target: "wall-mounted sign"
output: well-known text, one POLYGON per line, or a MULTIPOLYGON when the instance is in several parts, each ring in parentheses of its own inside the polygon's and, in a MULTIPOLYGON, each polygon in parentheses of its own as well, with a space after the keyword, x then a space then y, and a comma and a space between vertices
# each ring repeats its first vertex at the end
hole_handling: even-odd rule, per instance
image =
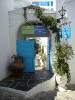
POLYGON ((34 34, 46 34, 46 26, 44 25, 34 25, 34 34))
POLYGON ((22 34, 34 34, 34 26, 22 26, 22 34))
POLYGON ((71 27, 65 27, 67 28, 62 28, 61 31, 61 38, 71 38, 71 27))
POLYGON ((36 25, 32 26, 34 25, 30 25, 28 26, 23 26, 21 27, 22 31, 22 34, 46 34, 46 26, 44 25, 36 25))

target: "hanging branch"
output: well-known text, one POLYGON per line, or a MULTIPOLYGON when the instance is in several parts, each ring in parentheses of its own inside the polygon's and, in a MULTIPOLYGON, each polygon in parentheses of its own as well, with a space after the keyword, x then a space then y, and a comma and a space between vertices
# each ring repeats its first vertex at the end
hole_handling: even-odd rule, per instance
POLYGON ((52 33, 56 33, 55 42, 60 42, 60 38, 59 31, 60 33, 60 28, 57 28, 57 26, 56 19, 50 16, 45 16, 44 17, 43 12, 45 9, 38 6, 33 5, 29 5, 29 6, 22 8, 24 9, 24 13, 25 23, 27 26, 27 18, 26 11, 28 9, 26 8, 31 9, 35 10, 35 15, 38 16, 36 17, 40 19, 40 22, 41 20, 43 24, 47 26, 45 27, 49 26, 50 28, 51 31, 52 29, 52 33))

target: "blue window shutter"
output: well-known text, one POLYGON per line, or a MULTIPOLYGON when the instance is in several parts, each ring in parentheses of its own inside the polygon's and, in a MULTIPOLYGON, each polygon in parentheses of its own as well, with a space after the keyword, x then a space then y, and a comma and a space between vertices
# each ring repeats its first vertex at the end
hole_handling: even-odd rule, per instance
POLYGON ((53 6, 53 1, 50 1, 49 4, 49 6, 53 6))
POLYGON ((51 6, 51 2, 49 2, 49 6, 51 6))
POLYGON ((47 2, 42 2, 41 1, 40 6, 47 6, 47 2))
POLYGON ((53 10, 53 8, 50 9, 53 10))
POLYGON ((49 2, 47 2, 47 6, 49 6, 49 2))
POLYGON ((53 1, 51 1, 51 6, 53 6, 53 1))
POLYGON ((32 2, 32 4, 36 4, 34 5, 39 6, 39 2, 32 2))
POLYGON ((53 10, 53 8, 48 8, 49 10, 53 10))

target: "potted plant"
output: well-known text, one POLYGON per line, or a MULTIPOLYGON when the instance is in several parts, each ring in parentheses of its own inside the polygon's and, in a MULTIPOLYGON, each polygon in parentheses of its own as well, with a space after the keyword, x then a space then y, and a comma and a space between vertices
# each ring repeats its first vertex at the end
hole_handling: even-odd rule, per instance
POLYGON ((14 62, 10 64, 11 74, 11 76, 16 77, 14 78, 18 78, 21 74, 22 76, 23 70, 25 68, 25 64, 23 62, 25 61, 23 57, 24 56, 19 55, 15 56, 17 55, 14 55, 10 58, 14 58, 16 60, 14 62))
POLYGON ((66 83, 69 83, 71 79, 70 71, 68 61, 69 60, 70 60, 72 56, 73 58, 73 51, 71 45, 67 44, 62 44, 58 43, 56 47, 56 53, 55 54, 56 60, 53 65, 57 74, 56 76, 56 80, 60 88, 61 87, 65 88, 66 83))
POLYGON ((18 58, 19 58, 22 63, 25 61, 23 56, 20 55, 22 54, 18 55, 14 55, 10 58, 15 58, 13 59, 18 58))

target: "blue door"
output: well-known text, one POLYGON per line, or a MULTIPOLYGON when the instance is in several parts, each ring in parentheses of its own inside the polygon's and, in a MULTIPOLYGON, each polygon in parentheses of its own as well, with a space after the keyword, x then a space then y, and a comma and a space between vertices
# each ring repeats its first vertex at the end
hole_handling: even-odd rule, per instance
POLYGON ((35 72, 35 68, 34 59, 34 41, 33 40, 31 41, 26 40, 28 41, 21 41, 17 40, 17 55, 21 55, 20 54, 24 57, 25 61, 24 60, 25 67, 24 72, 35 72))
POLYGON ((51 63, 51 40, 49 40, 49 71, 52 72, 51 63))

